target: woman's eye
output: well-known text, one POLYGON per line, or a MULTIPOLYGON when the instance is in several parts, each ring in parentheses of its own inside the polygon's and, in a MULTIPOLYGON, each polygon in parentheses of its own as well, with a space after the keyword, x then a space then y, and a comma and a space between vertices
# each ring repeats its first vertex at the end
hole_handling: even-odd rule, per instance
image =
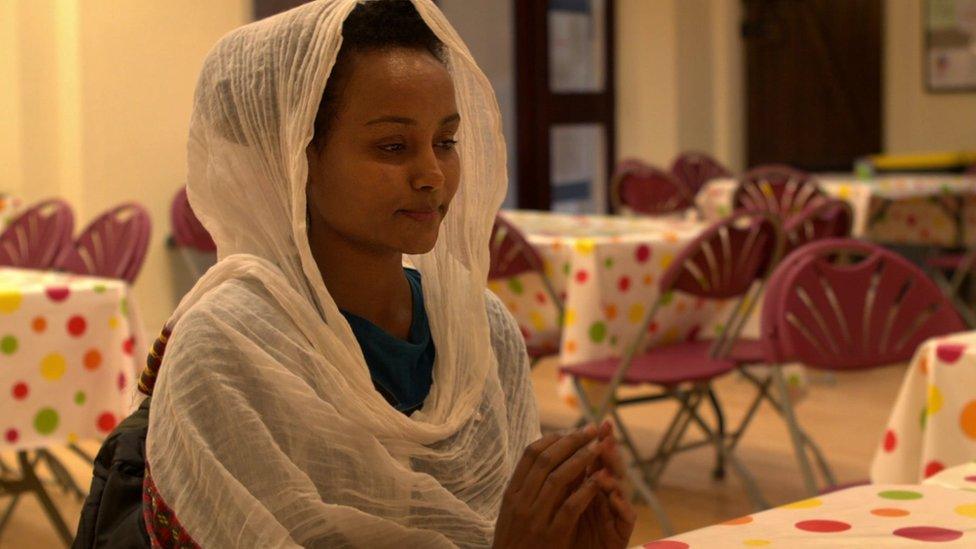
POLYGON ((446 140, 442 140, 437 144, 442 148, 448 150, 453 149, 457 145, 458 141, 454 139, 448 139, 446 140))
POLYGON ((394 143, 392 144, 381 145, 379 148, 385 151, 390 152, 401 152, 406 148, 404 144, 400 143, 394 143))

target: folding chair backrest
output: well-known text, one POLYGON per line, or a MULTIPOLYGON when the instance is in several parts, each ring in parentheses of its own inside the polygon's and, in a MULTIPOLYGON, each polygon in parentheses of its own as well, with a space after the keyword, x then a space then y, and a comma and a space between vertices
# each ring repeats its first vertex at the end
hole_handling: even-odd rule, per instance
POLYGON ((679 155, 674 161, 671 167, 671 173, 679 180, 683 182, 694 196, 709 180, 717 178, 731 177, 731 172, 714 158, 707 154, 699 152, 690 151, 679 155))
POLYGON ((174 197, 170 210, 173 235, 173 240, 177 246, 189 248, 204 252, 216 252, 216 246, 211 236, 196 216, 191 207, 185 186, 174 197))
POLYGON ((783 261, 770 278, 761 316, 762 336, 767 357, 772 362, 798 361, 816 368, 839 370, 863 369, 906 361, 912 356, 919 344, 932 337, 965 330, 965 325, 936 284, 917 267, 900 256, 875 245, 851 239, 828 239, 811 243, 796 250, 783 261))
POLYGON ((52 199, 43 201, 33 206, 15 218, 0 236, 0 265, 33 269, 47 269, 52 267, 59 256, 66 248, 70 247, 73 234, 74 218, 70 206, 62 200, 52 199))
POLYGON ((58 267, 63 270, 79 274, 121 279, 130 283, 134 281, 143 263, 148 248, 151 226, 148 212, 142 207, 132 202, 114 208, 95 219, 83 232, 76 241, 58 260, 58 267))
POLYGON ((611 180, 610 197, 615 212, 625 207, 636 213, 648 215, 664 215, 682 212, 693 206, 693 193, 677 178, 661 169, 631 160, 618 169, 611 180))
POLYGON ((552 283, 544 269, 544 262, 536 249, 532 247, 520 229, 500 215, 496 215, 489 243, 490 261, 488 280, 508 279, 526 273, 533 272, 538 274, 549 297, 556 307, 561 320, 563 311, 562 298, 558 296, 552 283))
POLYGON ((850 238, 853 225, 853 211, 849 204, 840 200, 827 199, 810 203, 804 211, 788 220, 784 226, 786 254, 807 243, 828 238, 850 238))
POLYGON ((662 294, 677 290, 700 297, 722 299, 743 296, 758 278, 762 278, 768 269, 777 262, 781 254, 783 243, 782 233, 774 217, 766 211, 738 211, 727 218, 716 222, 690 243, 676 256, 660 280, 659 287, 662 294))
POLYGON ((806 173, 785 165, 769 165, 755 168, 742 176, 733 198, 734 209, 761 209, 777 214, 784 222, 793 216, 803 211, 811 202, 825 199, 825 195, 816 182, 806 173))

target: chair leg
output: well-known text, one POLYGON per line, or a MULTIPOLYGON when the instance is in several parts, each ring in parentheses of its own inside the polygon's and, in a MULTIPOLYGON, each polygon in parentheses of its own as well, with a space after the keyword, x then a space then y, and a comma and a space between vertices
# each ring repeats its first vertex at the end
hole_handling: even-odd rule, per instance
POLYGON ((37 476, 33 466, 28 457, 27 452, 21 450, 18 454, 18 458, 21 468, 22 477, 29 491, 33 492, 41 504, 59 536, 67 547, 71 545, 73 538, 67 525, 64 521, 55 505, 41 483, 37 476))
POLYGON ((706 390, 711 405, 715 414, 716 420, 716 433, 714 438, 716 447, 716 466, 713 472, 713 478, 722 480, 725 476, 725 446, 726 434, 724 413, 713 389, 708 385, 706 390))
POLYGON ((772 375, 781 394, 781 402, 784 417, 786 421, 794 448, 794 452, 802 473, 806 490, 811 497, 817 495, 817 487, 813 472, 804 448, 804 440, 805 436, 797 422, 788 391, 788 387, 782 373, 781 369, 778 365, 773 367, 772 375))
POLYGON ((47 449, 38 450, 38 455, 44 462, 54 476, 56 481, 61 487, 63 492, 72 494, 80 500, 84 500, 86 496, 85 492, 81 489, 61 462, 47 449))
POLYGON ((660 501, 649 487, 645 483, 641 473, 637 472, 632 465, 627 468, 627 474, 629 479, 637 493, 643 498, 657 518, 662 529, 663 537, 668 537, 674 534, 674 529, 660 501))

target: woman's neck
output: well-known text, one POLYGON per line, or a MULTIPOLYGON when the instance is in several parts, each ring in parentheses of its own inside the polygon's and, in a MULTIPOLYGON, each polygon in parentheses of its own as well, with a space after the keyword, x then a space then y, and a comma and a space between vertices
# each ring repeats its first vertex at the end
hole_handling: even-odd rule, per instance
POLYGON ((312 222, 309 232, 310 246, 326 287, 340 309, 369 321, 396 337, 407 341, 412 320, 412 296, 410 286, 404 274, 402 264, 402 254, 385 250, 373 250, 345 238, 319 223, 312 222))

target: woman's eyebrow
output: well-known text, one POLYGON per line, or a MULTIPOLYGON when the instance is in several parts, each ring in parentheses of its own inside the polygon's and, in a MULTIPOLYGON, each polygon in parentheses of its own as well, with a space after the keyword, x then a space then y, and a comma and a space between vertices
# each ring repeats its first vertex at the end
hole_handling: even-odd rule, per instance
MULTIPOLYGON (((417 121, 411 118, 398 116, 384 116, 369 121, 364 124, 365 126, 384 123, 390 123, 408 125, 416 125, 417 121)), ((460 120, 460 115, 457 113, 453 113, 440 121, 441 126, 460 120)))

